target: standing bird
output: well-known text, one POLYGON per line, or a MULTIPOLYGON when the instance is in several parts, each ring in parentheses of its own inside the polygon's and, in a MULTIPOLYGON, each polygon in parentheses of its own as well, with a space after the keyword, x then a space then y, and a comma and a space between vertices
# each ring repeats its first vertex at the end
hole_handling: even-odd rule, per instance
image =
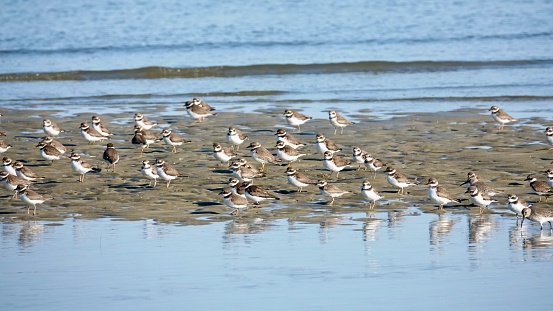
MULTIPOLYGON (((357 167, 358 172, 361 168, 361 165, 365 163, 365 155, 367 154, 369 154, 361 149, 362 148, 357 147, 353 147, 352 152, 352 156, 354 161, 358 164, 358 169, 357 167)), ((366 170, 366 167, 364 167, 364 170, 366 170)))
POLYGON ((59 160, 62 158, 66 158, 68 157, 63 154, 59 151, 59 150, 52 146, 43 142, 39 142, 36 147, 38 147, 40 151, 40 155, 46 160, 51 161, 51 165, 55 160, 59 160))
POLYGON ((238 179, 243 182, 252 182, 254 178, 259 178, 264 177, 267 175, 265 173, 258 170, 254 168, 248 164, 241 163, 240 161, 236 161, 231 164, 231 168, 234 176, 238 179))
POLYGON ((250 154, 253 159, 258 162, 262 164, 261 171, 265 171, 264 170, 265 163, 269 163, 276 164, 281 161, 269 151, 264 146, 263 148, 259 142, 251 142, 248 148, 250 148, 250 154))
POLYGON ((8 172, 10 175, 17 176, 16 170, 14 166, 15 163, 11 158, 7 157, 3 157, 2 161, 1 170, 4 171, 8 172))
POLYGON ((482 181, 480 181, 478 177, 474 172, 470 171, 467 174, 467 180, 463 183, 460 185, 466 185, 467 189, 470 186, 474 186, 478 188, 479 192, 483 194, 484 195, 490 196, 494 196, 498 194, 504 192, 501 190, 497 190, 492 188, 482 181))
POLYGON ((231 192, 244 198, 246 198, 245 191, 245 187, 248 185, 244 182, 241 182, 239 179, 232 177, 228 179, 228 184, 231 192))
POLYGON ((443 209, 443 206, 451 202, 455 202, 459 203, 459 201, 453 198, 444 187, 439 185, 437 178, 429 178, 427 183, 428 187, 428 198, 432 201, 439 205, 439 210, 443 209))
POLYGON ((303 187, 307 187, 309 185, 315 185, 319 182, 318 181, 310 179, 309 177, 293 168, 289 166, 286 170, 287 178, 288 183, 289 183, 294 186, 297 187, 297 192, 302 192, 303 187))
POLYGON ((332 152, 328 151, 327 150, 324 154, 323 163, 323 167, 331 172, 330 175, 333 172, 337 172, 336 178, 338 178, 339 174, 339 172, 346 168, 347 167, 351 166, 349 161, 343 158, 333 154, 332 152))
POLYGON ((8 149, 12 148, 12 145, 8 144, 7 145, 4 141, 0 140, 0 154, 3 153, 5 153, 8 149))
POLYGON ((220 161, 222 163, 227 162, 227 166, 228 165, 230 160, 236 156, 230 149, 224 146, 217 142, 213 143, 213 154, 216 160, 220 161))
POLYGON ((180 146, 184 144, 184 143, 188 143, 192 142, 190 140, 186 140, 181 137, 180 136, 169 129, 163 129, 162 133, 162 140, 167 144, 172 146, 172 152, 176 154, 176 146, 180 146))
POLYGON ((254 202, 255 205, 259 205, 260 202, 267 200, 280 200, 280 198, 276 196, 267 190, 259 186, 253 185, 252 183, 248 183, 245 188, 244 191, 246 198, 250 201, 254 202))
MULTIPOLYGON (((18 185, 29 185, 32 183, 31 182, 22 178, 15 176, 9 174, 8 172, 4 171, 0 171, 0 180, 4 187, 9 191, 14 191, 18 185)), ((15 192, 13 197, 17 197, 17 192, 15 192)))
POLYGON ((64 130, 58 127, 55 123, 48 119, 44 119, 43 122, 43 131, 49 136, 58 136, 61 132, 65 132, 64 130))
POLYGON ((293 135, 289 134, 283 129, 277 129, 275 135, 277 135, 277 140, 281 140, 285 142, 285 144, 290 146, 295 149, 306 146, 306 144, 304 143, 299 142, 293 135))
POLYGON ((158 158, 155 163, 156 165, 156 171, 159 176, 163 179, 167 181, 166 188, 169 188, 170 182, 178 177, 183 177, 174 167, 160 158, 158 158))
POLYGON ((520 213, 521 216, 522 211, 524 208, 528 208, 532 206, 522 199, 521 199, 516 195, 512 194, 508 194, 508 201, 507 205, 508 209, 515 213, 518 221, 518 217, 520 213))
POLYGON ((93 166, 83 159, 82 159, 80 155, 74 152, 72 152, 70 156, 71 161, 70 163, 71 167, 75 172, 79 173, 79 182, 84 182, 84 175, 89 172, 99 173, 102 169, 94 167, 93 166))
POLYGON ((232 126, 228 128, 228 133, 227 131, 226 139, 232 144, 233 148, 233 150, 237 152, 239 148, 239 146, 249 137, 233 126, 232 126))
POLYGON ((553 227, 551 221, 553 221, 553 211, 547 209, 534 206, 530 208, 524 208, 521 213, 522 215, 521 228, 523 223, 526 218, 532 221, 536 222, 540 224, 540 230, 543 230, 543 223, 548 222, 550 225, 550 231, 553 231, 553 227))
POLYGON ((276 153, 277 157, 283 161, 287 161, 289 166, 292 162, 297 160, 301 157, 306 155, 306 154, 298 152, 298 151, 290 146, 285 144, 284 141, 278 140, 275 146, 277 148, 277 152, 276 153))
POLYGON ((505 124, 508 123, 515 121, 519 121, 518 120, 512 117, 507 113, 502 110, 498 107, 497 106, 493 106, 488 110, 491 111, 491 115, 492 117, 495 121, 500 123, 499 130, 502 130, 505 124))
POLYGON ((134 129, 134 135, 130 142, 133 144, 142 146, 141 147, 141 156, 144 152, 144 148, 149 148, 149 145, 154 143, 157 139, 157 137, 149 131, 144 129, 140 126, 135 124, 134 129))
POLYGON ((150 121, 143 115, 139 113, 135 113, 134 117, 135 125, 137 125, 141 127, 142 129, 149 130, 153 127, 157 125, 157 123, 150 121))
POLYGON ((30 207, 32 204, 34 208, 33 215, 36 215, 36 204, 41 204, 48 200, 53 199, 51 198, 46 198, 34 191, 29 189, 29 185, 25 185, 21 184, 16 187, 15 191, 19 196, 20 200, 26 204, 27 204, 27 214, 30 214, 30 207))
POLYGON ((345 191, 341 189, 334 185, 328 184, 327 180, 321 179, 323 180, 319 180, 317 184, 322 193, 326 195, 331 197, 331 202, 327 203, 331 206, 333 204, 336 197, 341 197, 342 195, 350 193, 349 191, 345 191))
POLYGON ((386 169, 386 174, 387 172, 386 178, 387 182, 391 185, 399 188, 398 191, 399 195, 404 193, 404 188, 411 186, 416 184, 409 181, 407 177, 400 173, 394 168, 390 166, 389 165, 386 169))
POLYGON ((379 159, 375 159, 371 154, 365 154, 364 157, 365 161, 364 163, 365 167, 369 168, 373 173, 373 179, 377 178, 376 177, 376 172, 381 169, 384 165, 379 159))
POLYGON ((329 151, 333 153, 340 152, 342 149, 337 146, 332 140, 326 138, 322 133, 318 133, 317 135, 316 133, 316 148, 317 152, 323 154, 327 151, 329 151))
POLYGON ((101 121, 99 117, 95 115, 91 118, 92 129, 93 128, 94 129, 103 136, 105 137, 109 137, 113 135, 101 121))
POLYGON ((206 102, 196 97, 195 96, 192 101, 193 104, 200 107, 206 111, 212 111, 216 110, 215 108, 211 106, 206 102))
POLYGON ((375 206, 377 201, 383 198, 380 194, 376 191, 368 180, 364 180, 362 184, 361 189, 361 194, 368 202, 369 200, 369 209, 373 209, 375 206))
POLYGON ((114 143, 108 143, 105 150, 103 154, 103 160, 107 163, 108 167, 108 172, 111 164, 113 171, 114 173, 115 171, 115 165, 119 162, 120 158, 120 157, 113 144, 114 143))
POLYGON ((470 194, 470 201, 475 205, 479 207, 479 211, 481 215, 482 213, 484 208, 487 208, 490 204, 495 203, 499 202, 498 201, 492 199, 486 195, 484 195, 479 191, 477 187, 473 186, 469 186, 465 192, 470 194))
POLYGON ((547 202, 548 197, 553 194, 553 187, 549 186, 546 182, 542 181, 538 181, 536 177, 532 174, 529 174, 525 180, 529 182, 530 186, 536 195, 537 194, 539 197, 539 201, 541 201, 541 196, 545 196, 547 202))
POLYGON ((553 187, 553 170, 551 169, 549 169, 545 171, 546 177, 545 182, 551 187, 553 187))
POLYGON ((80 128, 80 132, 83 138, 87 140, 89 144, 93 144, 98 141, 102 141, 103 140, 108 139, 108 137, 104 136, 94 129, 90 127, 87 123, 81 123, 80 128))
POLYGON ((349 121, 345 118, 332 109, 330 112, 329 110, 329 119, 330 123, 334 126, 335 130, 334 135, 338 134, 337 133, 337 129, 340 128, 341 130, 340 135, 344 134, 343 133, 344 127, 348 126, 356 123, 349 121))
POLYGON ((24 165, 23 163, 18 161, 19 162, 15 162, 14 166, 16 171, 17 176, 23 179, 30 181, 35 181, 39 179, 44 179, 44 177, 42 177, 37 174, 29 168, 25 166, 24 165))
POLYGON ((243 209, 247 209, 247 203, 248 203, 247 199, 231 192, 227 190, 222 190, 219 194, 223 194, 223 202, 229 207, 234 209, 232 213, 231 211, 231 215, 237 215, 239 214, 239 210, 243 209))
POLYGON ((155 166, 150 165, 148 160, 143 160, 142 163, 141 171, 142 175, 146 177, 149 181, 148 187, 149 186, 155 188, 155 187, 157 183, 157 178, 159 178, 157 171, 155 166), (153 184, 152 186, 152 182, 153 180, 153 184))
POLYGON ((312 117, 308 117, 300 113, 296 112, 292 110, 286 109, 283 114, 285 117, 289 125, 298 127, 298 132, 301 131, 301 125, 302 125, 313 118, 312 117))
MULTIPOLYGON (((553 146, 553 129, 552 127, 546 127, 545 131, 544 132, 546 136, 546 142, 551 146, 553 146)), ((553 147, 552 148, 549 149, 553 149, 553 147)))
POLYGON ((56 140, 55 140, 50 136, 46 136, 42 138, 41 142, 42 142, 51 146, 58 150, 61 154, 65 154, 67 150, 67 148, 60 142, 56 140))
POLYGON ((189 116, 196 120, 200 123, 204 120, 203 119, 207 117, 216 115, 216 113, 212 113, 210 109, 200 104, 195 104, 195 103, 194 99, 193 101, 186 101, 184 106, 186 107, 186 110, 189 116))

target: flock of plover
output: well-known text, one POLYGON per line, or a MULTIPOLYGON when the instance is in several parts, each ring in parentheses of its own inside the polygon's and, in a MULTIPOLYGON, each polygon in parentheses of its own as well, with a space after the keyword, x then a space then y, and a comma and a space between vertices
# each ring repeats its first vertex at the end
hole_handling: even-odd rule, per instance
MULTIPOLYGON (((249 143, 250 157, 262 166, 258 169, 243 158, 238 158, 237 151, 249 138, 235 126, 230 126, 226 135, 229 147, 217 142, 213 143, 213 155, 215 160, 227 164, 233 175, 228 179, 228 188, 219 192, 225 205, 233 209, 231 214, 235 215, 253 205, 257 206, 265 200, 280 200, 273 191, 254 184, 255 179, 266 176, 265 165, 268 163, 286 166, 286 180, 300 192, 310 185, 317 185, 322 194, 330 197, 328 204, 333 204, 336 198, 353 192, 342 190, 325 179, 313 179, 290 165, 307 154, 301 151, 306 144, 298 141, 292 134, 281 128, 276 130, 275 155, 256 141, 249 143)), ((337 179, 341 170, 357 165, 357 170, 363 169, 371 171, 374 179, 378 170, 386 171, 386 182, 398 189, 398 194, 403 194, 405 188, 418 184, 414 180, 410 180, 395 168, 382 162, 358 147, 352 147, 352 158, 336 154, 345 152, 330 139, 319 133, 316 137, 316 151, 323 156, 322 166, 331 174, 335 172, 337 179)), ((36 215, 36 205, 51 199, 30 189, 32 184, 43 179, 20 161, 15 161, 6 155, 3 159, 0 176, 3 186, 27 205, 27 213, 33 206, 36 215)), ((70 150, 55 138, 64 132, 52 120, 44 119, 43 129, 46 136, 36 145, 43 159, 52 162, 63 159, 70 159, 70 166, 79 176, 79 182, 84 182, 85 174, 102 170, 90 164, 79 154, 70 150)), ((172 147, 172 152, 176 152, 176 148, 190 141, 181 137, 169 129, 164 129, 159 136, 149 130, 157 124, 148 120, 143 114, 136 113, 134 117, 134 134, 131 143, 140 147, 142 153, 153 143, 162 141, 172 147)), ((507 207, 518 216, 522 216, 521 226, 525 218, 538 222, 543 229, 543 223, 548 222, 552 231, 553 211, 545 208, 530 205, 516 195, 510 193, 507 197, 507 207)), ((479 179, 474 172, 468 172, 467 179, 462 185, 466 185, 469 200, 482 211, 490 205, 498 201, 491 197, 503 192, 492 188, 479 179)), ((177 169, 162 158, 157 158, 154 163, 144 159, 141 169, 142 175, 150 180, 149 187, 156 187, 157 179, 165 180, 167 189, 172 181, 183 176, 177 169)), ((79 128, 83 138, 91 144, 108 140, 113 135, 97 115, 92 117, 91 124, 81 123, 79 128)), ((428 181, 428 199, 437 204, 440 211, 446 204, 460 201, 452 197, 436 178, 430 177, 428 181)), ((187 114, 198 122, 215 115, 214 108, 198 98, 185 102, 187 114)), ((540 181, 535 175, 529 175, 526 179, 534 192, 540 197, 553 195, 553 170, 546 170, 545 181, 540 181)), ((370 180, 366 179, 361 183, 360 194, 368 203, 369 209, 373 208, 382 197, 372 186, 370 180)), ((288 124, 300 131, 302 125, 313 119, 296 111, 286 109, 283 114, 288 124)), ((343 134, 344 128, 354 123, 333 110, 328 112, 330 124, 335 128, 334 135, 343 134)), ((102 157, 110 169, 115 172, 120 156, 113 143, 107 143, 102 157)), ((492 106, 489 110, 493 119, 500 124, 499 129, 503 129, 505 124, 518 121, 496 106, 492 106)), ((545 132, 546 143, 553 146, 553 127, 546 127, 545 132)), ((6 153, 13 146, 0 139, 0 153, 6 153)), ((6 132, 0 131, 0 135, 6 136, 6 132)))

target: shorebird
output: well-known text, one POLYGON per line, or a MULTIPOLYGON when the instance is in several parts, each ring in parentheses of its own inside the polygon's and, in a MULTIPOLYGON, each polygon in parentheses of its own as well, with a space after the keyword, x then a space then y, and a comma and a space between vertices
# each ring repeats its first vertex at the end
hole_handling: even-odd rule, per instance
POLYGON ((453 198, 448 192, 445 187, 439 185, 437 178, 429 178, 427 183, 428 187, 428 198, 435 203, 439 205, 439 210, 443 209, 443 206, 451 202, 459 202, 459 200, 453 198))
POLYGON ((219 194, 223 195, 223 201, 228 207, 233 208, 234 208, 234 211, 230 213, 232 214, 230 215, 237 215, 239 214, 239 210, 243 209, 247 209, 247 204, 248 202, 246 198, 242 197, 231 192, 227 190, 222 190, 219 194))
POLYGON ((43 142, 39 142, 36 147, 38 147, 40 151, 40 155, 46 160, 51 161, 51 165, 55 160, 59 160, 63 158, 67 158, 68 157, 63 154, 59 151, 59 150, 52 146, 43 142))
POLYGON ((468 189, 469 186, 473 186, 477 187, 480 193, 484 195, 490 196, 494 196, 498 194, 504 192, 501 190, 497 190, 492 188, 482 181, 480 181, 478 177, 474 172, 470 171, 467 174, 467 180, 460 185, 461 186, 465 185, 468 189))
POLYGON ((247 185, 246 183, 241 181, 237 178, 232 177, 228 179, 228 184, 231 192, 244 198, 246 198, 245 192, 245 188, 247 185))
POLYGON ((259 205, 260 202, 267 200, 280 200, 280 198, 276 196, 267 190, 259 186, 254 185, 250 183, 248 183, 245 187, 244 191, 246 198, 250 201, 254 202, 255 205, 259 205))
POLYGON ((334 135, 338 134, 337 133, 337 129, 340 128, 341 130, 340 135, 344 134, 343 133, 344 128, 349 125, 355 124, 355 122, 348 121, 348 120, 333 110, 329 111, 329 119, 330 123, 334 126, 335 130, 334 135))
POLYGON ((481 215, 482 213, 484 208, 487 208, 490 204, 495 203, 499 202, 498 201, 492 199, 486 195, 484 195, 479 191, 477 187, 473 186, 469 186, 465 192, 470 194, 470 201, 475 205, 479 207, 479 211, 481 215))
POLYGON ((313 180, 308 177, 290 166, 286 168, 287 180, 291 185, 297 187, 297 192, 302 192, 303 188, 303 187, 307 187, 309 185, 315 185, 319 182, 317 180, 313 180))
POLYGON ((145 130, 149 130, 153 127, 157 125, 157 123, 150 121, 143 115, 139 113, 135 113, 134 117, 135 125, 137 125, 141 127, 141 128, 145 130))
POLYGON ((493 106, 488 110, 491 111, 491 115, 494 120, 500 123, 499 130, 502 130, 505 124, 508 123, 515 121, 519 121, 518 120, 512 117, 507 113, 502 110, 497 106, 493 106))
POLYGON ((166 188, 169 188, 170 182, 178 177, 183 177, 175 168, 164 160, 160 158, 158 158, 155 163, 156 165, 156 171, 159 176, 163 179, 167 181, 166 188))
POLYGON ((364 157, 364 163, 365 167, 369 168, 373 173, 373 179, 377 178, 376 177, 376 172, 381 169, 384 165, 379 159, 375 159, 371 154, 366 154, 362 157, 364 157))
POLYGON ((57 136, 62 132, 64 132, 64 130, 60 128, 55 123, 48 119, 44 119, 43 122, 43 131, 49 136, 57 136))
POLYGON ((249 165, 245 165, 244 163, 239 161, 236 161, 231 164, 231 168, 234 176, 238 179, 243 182, 252 182, 254 178, 259 178, 264 177, 267 175, 265 173, 258 170, 249 165))
POLYGON ((259 142, 251 142, 248 148, 250 148, 250 156, 256 161, 262 164, 261 171, 264 171, 265 162, 266 163, 278 164, 281 160, 274 156, 270 151, 263 147, 261 145, 259 142))
POLYGON ((209 116, 213 116, 217 114, 212 112, 209 108, 200 104, 196 104, 194 100, 190 101, 186 101, 184 106, 186 107, 186 110, 190 117, 191 117, 195 120, 197 120, 200 124, 203 120, 203 119, 209 116))
POLYGON ((216 110, 215 108, 211 106, 206 102, 196 97, 192 99, 192 103, 197 106, 198 106, 204 110, 208 111, 212 111, 216 110))
POLYGON ((103 160, 107 163, 108 167, 108 172, 111 165, 113 169, 113 172, 115 172, 115 165, 119 162, 120 158, 120 157, 113 144, 114 143, 108 143, 105 150, 103 154, 103 160))
POLYGON ((67 148, 60 142, 54 139, 50 136, 46 136, 42 138, 41 142, 42 142, 53 147, 58 150, 61 154, 65 154, 67 150, 67 148))
POLYGON ((317 184, 322 193, 326 195, 331 197, 331 201, 327 204, 331 205, 333 204, 336 197, 341 197, 342 195, 350 193, 349 191, 345 191, 341 189, 334 185, 329 184, 326 180, 322 179, 320 180, 319 180, 317 184))
POLYGON ((93 166, 83 159, 82 159, 80 155, 74 152, 72 152, 70 156, 71 161, 70 163, 71 167, 75 172, 79 173, 79 182, 84 182, 84 177, 86 173, 91 172, 98 173, 102 170, 99 168, 93 167, 93 166))
POLYGON ((5 153, 8 149, 12 148, 12 145, 8 144, 7 145, 4 141, 0 140, 0 154, 3 153, 5 153))
POLYGON ((18 161, 19 162, 15 162, 14 166, 16 171, 17 176, 26 180, 31 181, 35 181, 39 179, 44 179, 44 177, 42 177, 37 174, 29 168, 25 166, 24 165, 23 163, 18 161))
POLYGON ((294 161, 298 160, 301 157, 306 155, 305 153, 301 153, 299 152, 295 149, 290 146, 285 144, 284 141, 278 140, 275 146, 277 149, 276 156, 280 159, 288 162, 288 166, 294 161))
POLYGON ((404 193, 404 188, 411 186, 416 184, 408 180, 407 177, 402 174, 401 174, 394 168, 390 166, 389 165, 386 169, 386 174, 387 172, 386 178, 387 182, 391 185, 399 188, 398 191, 399 195, 404 193))
POLYGON ((81 123, 80 128, 80 132, 83 138, 87 140, 89 144, 94 144, 95 142, 104 140, 108 138, 97 131, 86 123, 81 123))
POLYGON ((331 172, 330 175, 333 172, 337 172, 336 178, 338 178, 339 174, 339 172, 346 168, 347 167, 351 166, 349 161, 343 158, 333 154, 333 153, 329 151, 325 151, 324 154, 323 163, 323 167, 331 172))
POLYGON ((144 129, 140 126, 135 124, 134 129, 134 135, 130 142, 133 144, 142 146, 141 147, 141 156, 144 152, 144 149, 149 148, 149 145, 152 144, 157 141, 157 137, 149 131, 144 129))
POLYGON ((2 161, 1 170, 4 171, 5 171, 14 176, 17 176, 16 170, 14 165, 15 163, 11 158, 7 157, 3 157, 2 161))
MULTIPOLYGON (((553 127, 546 127, 545 131, 544 132, 546 136, 546 142, 551 146, 553 146, 553 131, 553 127)), ((553 147, 552 148, 549 149, 553 149, 553 147)))
MULTIPOLYGON (((29 185, 32 183, 29 181, 24 179, 17 176, 12 175, 5 171, 0 171, 0 180, 4 187, 9 191, 14 191, 18 185, 29 185)), ((17 197, 17 192, 15 192, 13 196, 13 197, 17 197)))
POLYGON ((162 140, 167 144, 172 146, 172 152, 176 154, 176 146, 180 146, 184 144, 185 143, 189 143, 192 141, 184 139, 177 134, 172 131, 173 130, 167 129, 163 129, 162 133, 162 140))
POLYGON ((227 165, 229 165, 229 161, 237 156, 228 148, 224 146, 217 142, 216 142, 214 143, 213 144, 213 154, 216 160, 220 161, 222 163, 227 162, 227 165))
POLYGON ((244 134, 234 126, 232 126, 228 128, 228 133, 227 131, 226 139, 232 144, 233 148, 234 151, 238 151, 239 147, 248 137, 248 136, 244 134))
MULTIPOLYGON (((357 171, 361 170, 361 165, 365 163, 365 155, 368 154, 367 152, 358 147, 353 147, 352 152, 352 157, 353 159, 358 165, 357 171)), ((364 167, 364 170, 366 170, 366 167, 364 167)))
POLYGON ((155 187, 157 183, 157 178, 159 178, 159 176, 157 172, 156 167, 151 165, 150 164, 148 160, 143 160, 142 163, 141 171, 142 175, 146 177, 149 181, 149 182, 148 186, 155 188, 155 187), (153 180, 153 184, 152 186, 152 182, 153 180))
POLYGON ((376 191, 368 180, 364 180, 362 184, 361 189, 361 194, 368 202, 369 200, 369 209, 373 209, 375 206, 377 201, 383 198, 380 194, 376 191))
POLYGON ((283 129, 277 129, 275 135, 277 136, 277 140, 281 140, 285 142, 285 144, 290 146, 295 149, 306 146, 306 144, 304 143, 299 142, 294 136, 288 133, 283 129))
POLYGON ((53 198, 46 198, 43 196, 34 191, 29 189, 29 185, 27 185, 19 184, 14 190, 18 195, 21 201, 24 202, 27 206, 27 214, 30 214, 30 207, 32 204, 34 208, 33 215, 36 215, 36 204, 41 204, 48 200, 50 200, 53 198))
POLYGON ((536 222, 540 224, 540 230, 543 230, 543 223, 548 222, 550 225, 550 231, 553 231, 553 227, 551 221, 553 221, 553 211, 543 208, 534 206, 530 208, 524 208, 521 213, 522 215, 521 228, 523 223, 526 218, 532 221, 536 222))
POLYGON ((103 136, 108 137, 112 136, 113 135, 101 121, 99 117, 95 115, 91 117, 92 128, 95 130, 103 136))
POLYGON ((520 199, 517 195, 513 194, 509 194, 508 197, 508 201, 507 205, 508 209, 515 213, 518 221, 518 217, 520 213, 521 215, 523 208, 528 208, 532 206, 522 199, 520 199))
POLYGON ((301 125, 302 125, 313 118, 312 117, 308 117, 302 114, 289 109, 286 109, 283 114, 285 117, 289 125, 298 127, 298 132, 301 131, 301 125))
POLYGON ((538 181, 536 177, 532 174, 529 174, 525 180, 529 182, 531 188, 532 188, 533 192, 539 196, 539 201, 541 201, 541 196, 545 196, 547 202, 548 197, 553 194, 553 188, 543 181, 538 181))
POLYGON ((319 134, 316 134, 316 151, 322 154, 323 154, 327 151, 329 151, 333 153, 340 152, 342 149, 337 146, 334 142, 327 138, 321 133, 317 133, 319 134))

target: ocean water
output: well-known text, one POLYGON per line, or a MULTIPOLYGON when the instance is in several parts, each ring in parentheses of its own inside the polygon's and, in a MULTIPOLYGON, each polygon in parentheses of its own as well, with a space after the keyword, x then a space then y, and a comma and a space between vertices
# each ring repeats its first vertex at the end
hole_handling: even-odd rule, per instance
MULTIPOLYGON (((352 0, 334 1, 280 1, 76 0, 15 0, 2 3, 0 35, 0 108, 36 109, 40 115, 53 108, 68 116, 74 111, 91 111, 164 104, 175 114, 183 101, 199 96, 223 111, 237 108, 251 112, 263 107, 296 107, 322 118, 329 107, 370 112, 382 119, 414 112, 448 111, 460 108, 486 108, 495 103, 518 117, 541 117, 553 123, 553 1, 484 0, 480 1, 421 0, 417 1, 352 0)), ((201 226, 181 226, 148 220, 132 222, 113 219, 18 222, 3 218, 0 225, 0 300, 3 310, 57 310, 77 307, 81 310, 143 310, 152 308, 202 310, 207 308, 228 309, 365 310, 371 308, 386 310, 425 308, 512 310, 547 307, 553 258, 553 237, 531 225, 520 230, 512 217, 425 214, 412 207, 404 211, 378 211, 371 215, 337 215, 336 223, 306 224, 290 220, 245 222, 238 220, 201 226)))

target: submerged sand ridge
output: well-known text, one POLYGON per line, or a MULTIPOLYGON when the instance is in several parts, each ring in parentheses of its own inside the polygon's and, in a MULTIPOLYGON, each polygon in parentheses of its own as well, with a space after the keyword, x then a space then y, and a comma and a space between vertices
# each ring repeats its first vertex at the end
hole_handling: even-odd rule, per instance
POLYGON ((139 147, 131 144, 134 123, 133 113, 123 109, 118 113, 104 115, 94 112, 59 118, 32 110, 3 109, 0 130, 7 132, 3 140, 14 146, 2 155, 20 161, 45 178, 31 185, 32 190, 54 199, 37 205, 37 216, 27 215, 25 205, 18 199, 11 198, 12 193, 2 188, 0 217, 26 219, 58 219, 68 217, 92 218, 113 217, 132 220, 151 218, 164 222, 196 224, 227 220, 233 217, 272 219, 285 218, 307 221, 319 221, 339 216, 350 211, 366 211, 369 207, 359 193, 363 180, 368 179, 385 198, 377 203, 376 208, 394 210, 414 206, 425 212, 435 210, 437 206, 428 200, 426 181, 433 176, 455 197, 464 201, 447 205, 445 211, 457 213, 478 213, 478 208, 469 207, 468 195, 460 184, 465 181, 468 171, 475 171, 480 178, 505 193, 495 197, 500 203, 492 205, 492 212, 505 213, 507 193, 513 193, 528 201, 538 201, 525 180, 527 174, 534 173, 541 180, 552 159, 543 134, 544 119, 521 120, 514 126, 509 124, 501 131, 490 117, 479 109, 465 109, 442 113, 416 113, 385 120, 372 118, 369 113, 344 114, 357 123, 345 128, 344 135, 334 135, 334 129, 328 119, 314 119, 302 125, 302 131, 298 133, 295 128, 287 126, 280 108, 247 113, 217 110, 217 115, 195 124, 183 110, 182 115, 165 115, 162 105, 158 109, 145 109, 142 113, 160 125, 150 130, 160 136, 162 128, 168 128, 192 142, 177 147, 177 153, 171 153, 171 146, 158 141, 141 155, 139 147), (241 211, 239 216, 230 216, 231 209, 224 205, 220 191, 227 187, 227 181, 232 176, 230 168, 214 159, 211 144, 217 142, 230 147, 225 137, 228 126, 235 126, 249 137, 240 148, 237 155, 257 167, 261 165, 251 158, 247 145, 255 140, 275 154, 276 129, 282 127, 308 145, 300 150, 307 155, 291 165, 314 179, 326 178, 328 182, 352 193, 335 199, 334 205, 326 205, 330 198, 321 196, 316 186, 308 186, 300 193, 286 181, 286 165, 265 164, 266 177, 254 180, 254 184, 273 191, 281 200, 261 203, 260 207, 241 211), (316 133, 322 133, 344 149, 336 155, 352 160, 352 147, 358 146, 419 184, 408 188, 403 195, 396 194, 397 189, 386 182, 384 169, 378 171, 374 180, 369 170, 357 170, 357 163, 341 172, 338 180, 322 167, 323 156, 316 152, 314 144, 316 133), (78 182, 79 175, 71 170, 69 158, 51 163, 41 158, 36 145, 44 134, 42 127, 42 118, 50 118, 65 130, 57 139, 92 164, 102 169, 101 173, 87 173, 83 183, 78 182), (157 187, 148 187, 148 180, 140 174, 142 159, 154 163, 156 158, 162 158, 187 177, 178 177, 167 190, 164 181, 159 179, 157 187), (96 113, 114 135, 109 141, 90 145, 79 133, 80 122, 88 122, 96 113), (102 157, 107 142, 113 143, 121 158, 114 172, 108 171, 102 157))

